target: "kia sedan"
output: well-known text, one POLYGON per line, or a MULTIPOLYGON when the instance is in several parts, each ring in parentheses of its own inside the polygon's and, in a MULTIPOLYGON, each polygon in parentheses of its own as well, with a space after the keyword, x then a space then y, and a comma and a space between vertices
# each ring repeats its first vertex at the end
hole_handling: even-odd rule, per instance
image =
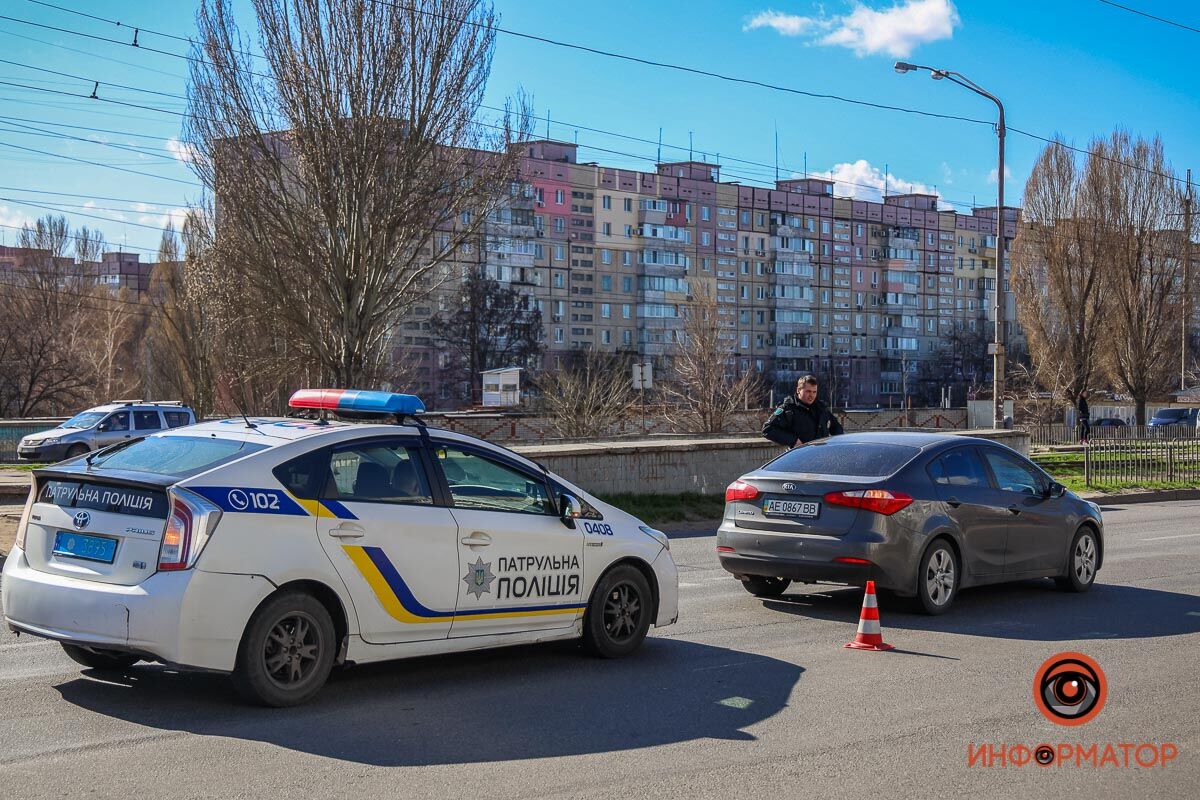
POLYGON ((716 543, 721 565, 757 597, 781 596, 793 581, 863 585, 869 579, 899 595, 915 598, 916 608, 932 615, 948 611, 961 589, 984 584, 1051 577, 1063 588, 1077 593, 1089 589, 1103 560, 1103 523, 1099 507, 1067 490, 1024 456, 998 443, 978 438, 942 434, 877 432, 841 435, 796 448, 733 482, 727 489, 725 512, 716 543))

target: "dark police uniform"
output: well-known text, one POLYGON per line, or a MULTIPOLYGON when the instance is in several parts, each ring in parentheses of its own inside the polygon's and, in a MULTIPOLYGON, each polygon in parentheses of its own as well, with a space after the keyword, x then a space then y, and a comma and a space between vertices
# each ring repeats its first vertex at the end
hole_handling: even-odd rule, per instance
POLYGON ((826 437, 844 433, 843 427, 826 405, 819 400, 810 405, 803 404, 794 396, 789 396, 774 411, 762 428, 762 436, 786 447, 790 447, 826 437))

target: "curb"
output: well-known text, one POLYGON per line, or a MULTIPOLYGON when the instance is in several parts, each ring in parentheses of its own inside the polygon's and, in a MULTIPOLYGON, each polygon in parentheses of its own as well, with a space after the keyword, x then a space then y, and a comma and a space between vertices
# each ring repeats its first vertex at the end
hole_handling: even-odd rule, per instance
POLYGON ((1099 493, 1080 494, 1081 498, 1103 505, 1124 504, 1122 505, 1156 502, 1189 501, 1200 500, 1200 488, 1195 489, 1180 489, 1107 494, 1099 493))

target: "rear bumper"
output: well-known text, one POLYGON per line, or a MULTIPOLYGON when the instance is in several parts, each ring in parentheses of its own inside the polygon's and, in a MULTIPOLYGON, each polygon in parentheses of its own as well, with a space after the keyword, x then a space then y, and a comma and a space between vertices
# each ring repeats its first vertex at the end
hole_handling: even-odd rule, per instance
POLYGON ((914 537, 887 535, 874 531, 852 532, 842 537, 779 533, 740 528, 726 520, 718 531, 717 546, 732 547, 734 552, 717 552, 722 568, 736 576, 781 577, 797 581, 825 581, 861 586, 871 579, 880 587, 907 594, 915 588, 916 558, 914 537), (838 558, 865 559, 869 564, 850 564, 838 562, 838 558))
POLYGON ((203 572, 196 569, 156 573, 135 586, 105 584, 31 569, 23 551, 15 547, 5 562, 3 573, 3 616, 10 629, 64 642, 136 653, 141 656, 181 666, 229 672, 234 668, 238 644, 250 614, 275 587, 259 576, 203 572))

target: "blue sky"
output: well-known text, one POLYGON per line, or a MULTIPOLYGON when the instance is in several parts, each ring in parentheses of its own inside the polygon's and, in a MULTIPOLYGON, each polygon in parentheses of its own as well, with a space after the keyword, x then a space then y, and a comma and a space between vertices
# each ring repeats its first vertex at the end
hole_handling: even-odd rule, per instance
MULTIPOLYGON (((726 2, 570 2, 543 0, 495 0, 504 27, 541 36, 816 92, 975 118, 994 118, 994 106, 968 91, 921 74, 897 75, 891 68, 897 58, 961 72, 1005 100, 1009 125, 1042 135, 1061 134, 1078 146, 1116 126, 1163 137, 1169 158, 1179 171, 1200 165, 1200 74, 1188 66, 1200 36, 1094 1, 909 0, 726 2)), ((843 179, 838 193, 875 197, 886 165, 891 180, 936 189, 946 201, 995 203, 995 137, 988 127, 788 94, 615 60, 500 34, 489 89, 489 106, 522 89, 532 96, 542 136, 549 110, 551 137, 579 141, 581 159, 651 170, 657 146, 581 129, 592 128, 655 141, 662 127, 665 159, 685 157, 690 133, 696 156, 720 157, 726 178, 768 185, 774 177, 774 135, 778 128, 781 176, 807 170, 843 179)), ((68 214, 75 225, 98 226, 113 245, 154 250, 162 223, 200 193, 186 165, 176 160, 180 118, 169 113, 124 107, 9 86, 5 82, 88 95, 91 83, 0 62, 0 201, 0 226, 20 225, 53 207, 68 214), (45 135, 44 130, 145 149, 138 153, 45 135), (148 174, 139 175, 67 160, 62 155, 148 174)), ((104 97, 179 112, 185 106, 180 99, 105 86, 111 82, 178 96, 186 91, 186 62, 168 56, 0 18, 0 59, 99 80, 104 97)), ((136 25, 186 36, 194 30, 194 3, 181 0, 46 0, 50 3, 125 23, 120 27, 22 0, 5 0, 0 12, 7 17, 128 42, 136 25)), ((1043 143, 1009 132, 1007 196, 1014 202, 1043 143)), ((1184 0, 1121 0, 1123 4, 1200 28, 1200 5, 1184 0)), ((183 54, 185 43, 142 33, 140 44, 183 54)), ((0 241, 12 244, 16 230, 0 227, 0 241)))

